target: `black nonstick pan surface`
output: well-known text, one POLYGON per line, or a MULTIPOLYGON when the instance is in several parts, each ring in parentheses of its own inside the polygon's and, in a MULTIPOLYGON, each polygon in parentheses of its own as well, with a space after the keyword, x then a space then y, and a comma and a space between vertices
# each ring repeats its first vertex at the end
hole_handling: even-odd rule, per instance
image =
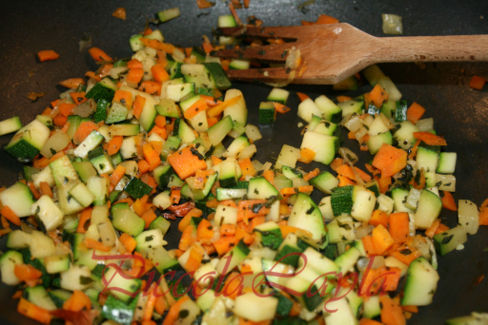
MULTIPOLYGON (((59 1, 18 1, 0 2, 0 120, 18 114, 25 124, 54 100, 62 89, 55 84, 67 78, 83 76, 84 72, 96 68, 86 50, 79 52, 79 40, 91 36, 93 46, 98 46, 114 57, 122 58, 131 56, 128 40, 130 36, 143 30, 146 23, 153 19, 158 11, 176 6, 180 7, 182 14, 179 18, 159 26, 167 41, 182 46, 200 45, 202 34, 210 35, 217 22, 217 16, 229 13, 227 3, 217 0, 214 8, 199 10, 195 0, 59 1), (62 56, 56 61, 39 63, 34 53, 44 49, 54 49, 62 56), (120 6, 127 9, 127 20, 123 21, 112 17, 112 12, 120 6), (28 92, 42 92, 46 95, 33 102, 27 98, 28 92)), ((488 90, 474 91, 468 87, 469 80, 474 73, 488 78, 488 63, 437 63, 418 64, 410 63, 381 65, 409 102, 416 101, 427 108, 427 117, 435 117, 435 129, 448 140, 449 149, 458 153, 456 199, 470 199, 479 205, 488 195, 488 90)), ((316 0, 299 11, 298 6, 305 1, 251 0, 250 9, 238 9, 241 19, 254 15, 264 21, 265 25, 288 25, 299 24, 301 20, 314 20, 322 13, 328 14, 376 36, 382 36, 381 13, 391 13, 403 16, 404 35, 488 34, 488 1, 470 0, 351 1, 341 0, 316 0)), ((439 271, 441 278, 433 304, 423 308, 408 322, 412 324, 441 324, 448 318, 469 314, 473 311, 488 312, 488 279, 481 278, 488 272, 488 227, 481 227, 477 235, 469 237, 464 249, 440 258, 439 271)), ((259 161, 274 161, 284 143, 299 146, 300 140, 295 111, 279 117, 275 125, 261 130, 265 138, 257 142, 259 161)), ((34 323, 16 313, 16 301, 10 299, 14 289, 0 286, 0 324, 29 324, 34 323)), ((250 114, 250 123, 257 123, 257 106, 268 94, 270 87, 264 85, 235 83, 244 92, 250 114)), ((22 166, 1 149, 0 154, 0 185, 9 185, 16 181, 22 166)), ((289 86, 289 90, 306 92, 313 97, 320 94, 339 95, 328 86, 289 86)), ((442 212, 442 220, 452 227, 456 221, 455 215, 442 212)), ((291 95, 288 103, 290 107, 296 108, 298 97, 291 95)), ((0 140, 1 147, 7 143, 11 136, 2 136, 0 140)), ((353 96, 368 89, 364 87, 356 93, 342 93, 353 96)), ((171 232, 168 241, 176 242, 177 238, 171 232)), ((357 145, 350 145, 357 152, 357 145)))

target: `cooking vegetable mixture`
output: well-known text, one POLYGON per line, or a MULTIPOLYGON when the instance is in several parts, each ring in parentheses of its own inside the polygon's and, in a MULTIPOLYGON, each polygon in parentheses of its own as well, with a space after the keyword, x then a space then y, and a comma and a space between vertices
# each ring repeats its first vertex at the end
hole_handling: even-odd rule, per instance
MULTIPOLYGON (((255 143, 262 137, 258 127, 247 123, 248 110, 244 94, 232 87, 223 69, 250 66, 241 60, 221 61, 208 55, 215 47, 207 40, 202 48, 183 49, 164 41, 161 31, 148 29, 130 38, 133 55, 129 60, 115 60, 97 46, 88 50, 100 68, 86 73, 86 78, 72 78, 59 83, 69 89, 24 127, 17 116, 0 122, 0 134, 15 133, 5 150, 24 164, 24 178, 0 191, 2 235, 8 236, 6 250, 0 258, 1 279, 5 284, 17 286, 18 312, 43 324, 59 318, 71 323, 214 324, 405 324, 412 313, 432 302, 438 284, 437 257, 462 248, 468 236, 476 233, 480 225, 488 225, 488 201, 479 208, 469 200, 454 201, 456 153, 448 151, 445 139, 434 131, 434 120, 423 116, 427 110, 416 102, 407 102, 390 79, 375 65, 362 72, 372 89, 360 97, 312 98, 300 92, 298 109, 286 107, 288 96, 296 96, 283 88, 273 88, 258 108, 259 124, 272 124, 279 113, 295 112, 305 123, 300 149, 285 144, 275 162, 260 162, 253 157, 257 149, 255 143), (361 167, 353 150, 341 146, 340 129, 372 156, 370 162, 361 167), (451 229, 439 221, 443 209, 458 211, 459 224, 451 229), (164 236, 170 227, 181 234, 175 249, 169 249, 164 236), (320 192, 323 199, 315 203, 310 193, 320 192), (310 162, 320 163, 322 168, 308 168, 310 162)), ((449 321, 452 325, 484 318, 480 313, 449 321)), ((335 88, 355 88, 358 77, 351 77, 335 88)), ((236 24, 232 15, 219 18, 220 28, 236 24)), ((38 54, 41 61, 58 58, 53 50, 38 54)), ((180 15, 177 10, 158 14, 163 21, 180 15)))

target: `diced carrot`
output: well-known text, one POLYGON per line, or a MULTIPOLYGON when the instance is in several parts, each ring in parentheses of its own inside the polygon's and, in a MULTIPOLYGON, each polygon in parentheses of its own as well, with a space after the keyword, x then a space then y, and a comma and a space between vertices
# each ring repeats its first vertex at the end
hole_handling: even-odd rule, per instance
POLYGON ((409 218, 408 213, 404 212, 398 212, 396 213, 392 213, 389 218, 389 231, 394 241, 400 243, 405 241, 409 235, 409 218))
POLYGON ((149 80, 143 81, 138 89, 149 94, 154 95, 156 94, 159 95, 161 90, 161 83, 156 81, 149 80))
POLYGON ((149 171, 150 170, 150 166, 148 162, 146 160, 142 159, 138 161, 138 168, 140 173, 143 174, 149 171))
POLYGON ((334 24, 339 23, 339 20, 333 17, 323 14, 321 14, 316 21, 316 24, 334 24))
POLYGON ((76 106, 75 104, 62 102, 58 104, 58 109, 60 113, 61 114, 66 117, 72 115, 72 112, 75 106, 76 106))
POLYGON ((131 92, 124 90, 119 89, 115 91, 114 96, 112 101, 114 102, 118 102, 122 104, 128 108, 131 108, 132 106, 132 100, 133 102, 132 94, 131 92))
POLYGON ((274 174, 273 170, 269 169, 264 171, 263 171, 262 175, 269 183, 274 184, 274 174))
POLYGON ((381 313, 381 322, 385 325, 406 325, 406 320, 403 314, 402 308, 400 306, 398 299, 393 299, 386 295, 381 295, 380 298, 380 302, 382 306, 381 313))
POLYGON ((25 282, 38 279, 42 276, 42 272, 31 265, 29 264, 15 264, 14 271, 15 276, 17 277, 19 281, 25 282))
POLYGON ((77 232, 80 233, 85 233, 88 227, 87 222, 91 219, 92 209, 93 208, 86 208, 80 213, 80 217, 77 228, 77 232))
POLYGON ((145 98, 145 97, 138 95, 136 95, 133 106, 133 113, 136 118, 139 119, 145 104, 146 99, 145 98))
POLYGON ((251 158, 247 158, 239 160, 239 165, 241 169, 243 178, 244 177, 247 176, 254 176, 256 173, 256 171, 250 159, 251 158))
POLYGON ((113 17, 123 20, 125 20, 127 15, 126 10, 124 7, 120 7, 116 9, 115 10, 112 14, 113 17))
POLYGON ((332 170, 337 172, 337 168, 342 165, 344 164, 344 160, 341 158, 338 157, 336 158, 331 162, 330 166, 332 170))
POLYGON ((144 143, 143 146, 143 154, 150 167, 149 170, 153 170, 161 164, 161 159, 159 154, 154 149, 151 145, 150 143, 144 143))
POLYGON ((89 297, 83 292, 79 290, 75 290, 68 300, 65 301, 63 305, 63 309, 71 311, 78 312, 84 309, 89 310, 91 309, 91 301, 89 297))
POLYGON ((450 192, 444 191, 443 190, 442 203, 443 207, 449 210, 453 211, 457 211, 457 206, 453 196, 450 192))
POLYGON ((368 255, 369 256, 378 255, 376 251, 372 240, 372 236, 368 235, 362 238, 362 242, 365 250, 368 255))
POLYGON ((85 97, 86 93, 82 91, 80 92, 70 92, 70 96, 73 101, 76 105, 78 105, 86 101, 88 99, 85 97))
POLYGON ((426 144, 428 145, 437 146, 446 146, 447 144, 446 140, 442 137, 429 132, 414 132, 413 135, 416 139, 420 140, 426 144))
POLYGON ((442 233, 450 229, 449 227, 441 223, 440 223, 436 231, 436 234, 442 233))
POLYGON ((40 62, 43 62, 51 60, 55 60, 59 58, 60 56, 56 51, 52 50, 42 50, 37 53, 37 56, 40 62))
POLYGON ((482 77, 475 75, 470 79, 469 86, 474 89, 478 90, 482 90, 486 82, 486 79, 482 77))
POLYGON ((148 185, 153 189, 151 193, 154 193, 155 191, 154 189, 156 188, 158 184, 157 183, 153 176, 149 173, 145 173, 140 177, 141 181, 142 181, 148 185))
POLYGON ((298 92, 296 93, 300 100, 300 102, 302 102, 307 99, 310 98, 307 94, 300 92, 298 92))
POLYGON ((3 205, 0 211, 0 214, 12 223, 18 226, 22 225, 19 217, 8 205, 3 205))
POLYGON ((368 223, 374 226, 380 225, 380 224, 387 228, 388 225, 388 218, 389 218, 388 214, 383 211, 379 210, 375 210, 372 214, 372 215, 368 223))
POLYGON ((482 225, 488 225, 488 199, 486 199, 482 204, 480 207, 479 220, 479 224, 482 225))
POLYGON ((80 85, 84 85, 85 82, 84 82, 83 78, 69 78, 59 82, 59 85, 63 86, 63 87, 71 89, 75 89, 79 87, 80 85))
POLYGON ((92 71, 87 71, 85 74, 85 76, 98 82, 99 81, 101 80, 101 77, 94 72, 92 71))
POLYGON ((131 70, 130 68, 126 76, 126 81, 132 84, 137 85, 141 81, 144 74, 144 72, 142 68, 132 68, 131 70))
POLYGON ((347 164, 343 164, 343 165, 337 167, 337 168, 335 171, 340 175, 348 178, 352 180, 355 180, 355 175, 353 170, 352 167, 347 164))
POLYGON ((215 117, 221 114, 226 108, 235 104, 240 100, 242 99, 242 95, 238 95, 222 102, 211 108, 207 110, 207 115, 210 117, 215 117))
POLYGON ((276 112, 283 114, 284 114, 290 111, 292 109, 285 105, 277 102, 273 102, 273 106, 274 106, 276 112))
POLYGON ((217 240, 213 242, 213 246, 214 246, 218 255, 221 256, 228 252, 235 243, 235 238, 232 236, 228 236, 224 237, 221 237, 217 240))
POLYGON ((402 306, 402 309, 405 311, 412 313, 418 313, 418 306, 412 305, 408 305, 410 306, 402 306))
POLYGON ((215 4, 207 0, 196 0, 197 5, 199 9, 204 9, 212 7, 215 4))
POLYGON ((313 186, 311 185, 302 185, 304 186, 299 186, 298 188, 298 192, 303 193, 311 193, 313 190, 313 186))
POLYGON ((100 242, 96 240, 91 238, 85 237, 83 241, 83 244, 86 248, 93 249, 105 252, 107 252, 111 250, 111 248, 104 245, 100 242))
POLYGON ((341 96, 337 96, 336 98, 339 103, 344 102, 351 100, 353 99, 351 97, 347 96, 339 95, 341 96))
POLYGON ((162 42, 158 40, 145 38, 141 38, 141 41, 145 46, 153 48, 157 50, 161 50, 169 54, 172 54, 176 48, 174 45, 167 43, 162 42))
POLYGON ((39 191, 37 189, 33 183, 34 182, 30 181, 28 182, 27 183, 27 184, 31 192, 36 200, 39 199, 40 195, 39 191))
POLYGON ((175 324, 178 319, 180 312, 181 307, 184 302, 190 299, 187 295, 186 295, 176 301, 170 308, 162 324, 163 325, 170 325, 175 324))
POLYGON ((414 102, 408 107, 407 112, 407 119, 414 124, 416 124, 421 118, 424 114, 425 112, 425 108, 419 104, 415 102, 414 102))
POLYGON ((145 228, 149 228, 150 224, 157 218, 157 216, 153 209, 148 209, 142 214, 141 218, 144 220, 145 224, 145 228))
POLYGON ((387 144, 383 144, 379 150, 374 157, 372 165, 377 168, 381 171, 383 177, 393 176, 404 168, 405 168, 407 160, 407 153, 403 150, 387 144))
MULTIPOLYGON (((178 247, 180 250, 185 251, 190 248, 192 244, 196 241, 196 230, 193 225, 187 225, 182 232, 178 247)), ((180 222, 181 225, 181 222, 183 219, 180 222)))
POLYGON ((232 224, 224 224, 220 226, 220 235, 223 236, 232 236, 236 234, 236 225, 232 224))
POLYGON ((280 193, 283 197, 287 197, 293 195, 297 193, 297 190, 293 187, 285 187, 280 189, 280 193))
POLYGON ((409 247, 404 247, 400 249, 392 252, 391 252, 390 256, 394 257, 403 263, 407 265, 409 265, 412 261, 421 256, 420 252, 417 250, 413 249, 409 247))
POLYGON ((300 156, 298 160, 299 161, 305 163, 311 163, 315 157, 315 153, 313 150, 306 148, 301 148, 300 151, 300 156))
POLYGON ((356 184, 355 181, 352 180, 342 175, 338 175, 337 178, 339 182, 338 185, 338 187, 341 187, 350 185, 354 185, 356 184))
POLYGON ((381 177, 377 178, 377 181, 379 188, 380 193, 385 193, 388 191, 389 187, 391 184, 391 177, 386 177, 382 175, 381 177))
POLYGON ((206 219, 202 219, 198 225, 197 230, 197 239, 202 243, 206 244, 210 244, 212 239, 214 235, 214 231, 212 226, 210 222, 206 219))
POLYGON ((127 252, 132 253, 136 247, 137 243, 135 239, 131 236, 126 233, 122 233, 119 238, 120 241, 123 245, 127 252))
POLYGON ((35 320, 43 324, 47 324, 51 323, 52 317, 49 311, 34 304, 23 298, 20 298, 17 308, 17 312, 27 317, 35 320))
POLYGON ((321 171, 317 168, 315 168, 315 169, 311 171, 303 176, 304 180, 308 181, 313 178, 317 176, 320 172, 321 171))
POLYGON ((143 65, 141 61, 137 59, 133 58, 127 62, 127 68, 130 69, 138 68, 142 69, 143 67, 143 65))
POLYGON ((418 149, 419 146, 421 142, 420 140, 417 140, 414 145, 411 149, 409 155, 408 154, 408 159, 412 160, 415 159, 418 149))
POLYGON ((186 147, 168 156, 168 161, 169 163, 181 179, 186 179, 186 178, 195 174, 198 169, 207 169, 206 163, 202 156, 193 152, 196 150, 191 147, 186 147))
POLYGON ((373 229, 372 234, 372 239, 375 251, 380 255, 382 255, 394 244, 394 240, 386 228, 382 225, 378 225, 373 229))
POLYGON ((73 137, 73 141, 76 145, 77 144, 81 143, 91 132, 98 129, 98 125, 95 123, 91 121, 84 121, 82 122, 81 122, 73 137))
POLYGON ((208 98, 204 97, 198 100, 185 110, 184 115, 184 116, 187 120, 191 119, 199 113, 206 110, 208 107, 208 103, 207 105, 208 98))
POLYGON ((211 156, 212 165, 215 166, 222 162, 223 160, 215 156, 211 156))
POLYGON ((105 148, 108 154, 111 156, 117 153, 120 149, 123 141, 123 137, 121 136, 113 136, 110 140, 106 145, 105 148))
POLYGON ((170 79, 169 75, 162 64, 158 63, 155 63, 151 68, 151 72, 154 80, 161 83, 166 81, 170 79))
POLYGON ((190 225, 192 218, 199 218, 201 217, 203 213, 200 209, 194 208, 193 208, 187 212, 183 218, 184 219, 181 219, 178 225, 178 230, 180 230, 182 232, 190 225))
POLYGON ((171 191, 170 196, 170 200, 172 204, 178 204, 180 200, 181 196, 181 192, 180 188, 172 188, 171 191))
POLYGON ((107 54, 104 51, 97 47, 93 47, 88 50, 88 51, 90 55, 95 61, 99 62, 103 61, 110 62, 114 60, 107 54))
POLYGON ((364 182, 368 182, 371 181, 372 177, 364 171, 363 170, 359 168, 354 166, 353 169, 355 174, 357 174, 364 182))
POLYGON ((369 94, 369 99, 373 102, 376 107, 381 107, 384 101, 388 100, 388 95, 384 89, 382 88, 380 84, 376 84, 372 90, 369 94))

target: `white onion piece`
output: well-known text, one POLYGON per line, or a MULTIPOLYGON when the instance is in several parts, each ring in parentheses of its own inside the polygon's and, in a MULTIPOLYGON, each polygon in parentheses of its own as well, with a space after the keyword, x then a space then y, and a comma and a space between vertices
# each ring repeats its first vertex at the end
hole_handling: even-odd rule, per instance
POLYGON ((60 151, 65 148, 69 144, 70 140, 69 136, 65 133, 61 131, 57 130, 59 131, 55 131, 47 141, 41 150, 41 154, 45 157, 49 158, 51 157, 56 153, 60 151))

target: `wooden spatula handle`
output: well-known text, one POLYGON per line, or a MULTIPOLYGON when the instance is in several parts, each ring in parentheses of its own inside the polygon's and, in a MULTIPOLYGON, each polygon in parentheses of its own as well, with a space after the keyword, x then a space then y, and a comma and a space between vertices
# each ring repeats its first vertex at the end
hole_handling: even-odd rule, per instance
POLYGON ((373 56, 380 62, 401 62, 424 61, 488 61, 488 35, 462 35, 460 36, 430 36, 408 37, 387 37, 377 38, 378 42, 378 51, 373 56))

